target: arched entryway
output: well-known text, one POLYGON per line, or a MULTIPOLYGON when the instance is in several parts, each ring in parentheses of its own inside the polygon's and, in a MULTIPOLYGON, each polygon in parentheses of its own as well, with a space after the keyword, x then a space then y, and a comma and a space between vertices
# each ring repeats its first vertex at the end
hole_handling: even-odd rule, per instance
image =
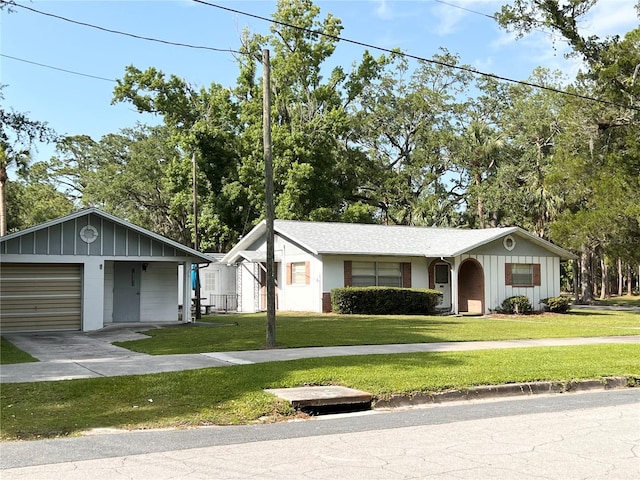
POLYGON ((482 266, 477 260, 469 258, 463 261, 459 267, 458 276, 458 313, 484 314, 484 275, 482 266))

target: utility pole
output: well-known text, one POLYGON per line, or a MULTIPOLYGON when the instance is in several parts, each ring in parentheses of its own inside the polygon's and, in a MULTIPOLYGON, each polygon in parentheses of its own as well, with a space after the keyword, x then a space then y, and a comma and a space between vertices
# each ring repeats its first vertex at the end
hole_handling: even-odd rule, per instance
POLYGON ((263 49, 262 53, 263 75, 263 141, 265 168, 265 209, 267 244, 266 286, 267 296, 267 328, 266 341, 268 349, 276 346, 276 328, 275 295, 274 256, 274 224, 273 181, 271 126, 271 102, 269 49, 263 49))
MULTIPOLYGON (((194 244, 194 250, 199 251, 198 228, 198 213, 197 190, 197 166, 195 150, 192 155, 193 192, 193 216, 194 244)), ((195 316, 196 320, 201 319, 201 310, 200 287, 200 279, 198 266, 196 263, 194 272, 195 278, 195 316)), ((186 301, 182 303, 186 304, 186 301)))

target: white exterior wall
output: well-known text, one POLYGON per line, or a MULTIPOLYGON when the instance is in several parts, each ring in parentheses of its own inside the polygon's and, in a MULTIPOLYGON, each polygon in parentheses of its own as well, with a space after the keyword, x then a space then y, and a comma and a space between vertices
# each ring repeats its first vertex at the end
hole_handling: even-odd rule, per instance
POLYGON ((254 313, 260 311, 259 296, 259 290, 258 279, 260 278, 259 273, 259 267, 256 263, 243 262, 237 266, 239 297, 239 311, 246 313, 254 313))
POLYGON ((114 273, 114 261, 104 261, 104 300, 103 304, 104 308, 103 319, 104 323, 109 323, 113 322, 113 305, 114 273))
MULTIPOLYGON (((546 298, 560 295, 560 257, 530 256, 491 255, 463 255, 455 259, 455 279, 452 279, 452 283, 457 286, 457 273, 462 262, 469 257, 475 259, 482 265, 484 276, 485 314, 499 307, 503 300, 511 296, 523 295, 528 297, 534 310, 541 310, 540 300, 546 298), (516 287, 505 285, 505 263, 540 264, 541 285, 530 287, 516 287)), ((456 293, 454 301, 455 312, 458 313, 458 301, 456 293)), ((457 288, 452 289, 457 293, 457 288)))
POLYGON ((83 283, 83 303, 82 307, 83 315, 82 327, 83 331, 87 331, 99 329, 104 326, 104 321, 102 317, 104 310, 104 270, 103 259, 99 257, 86 257, 84 260, 83 283))
POLYGON ((140 322, 174 322, 178 320, 178 294, 177 263, 159 262, 150 262, 146 271, 141 271, 140 296, 140 322))
POLYGON ((279 309, 286 311, 301 311, 322 312, 322 262, 317 258, 311 255, 303 253, 296 253, 292 255, 288 253, 284 256, 281 264, 282 274, 279 278, 279 309), (309 284, 286 284, 286 263, 310 262, 309 279, 309 284))

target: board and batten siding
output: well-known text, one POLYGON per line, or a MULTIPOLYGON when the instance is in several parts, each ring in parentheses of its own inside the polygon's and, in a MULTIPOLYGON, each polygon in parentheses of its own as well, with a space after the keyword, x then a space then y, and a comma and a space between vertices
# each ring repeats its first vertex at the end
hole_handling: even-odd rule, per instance
POLYGON ((461 255, 458 266, 467 258, 475 259, 482 265, 485 281, 485 311, 494 310, 499 307, 503 300, 512 296, 523 295, 528 297, 534 310, 541 310, 540 300, 551 297, 560 295, 560 258, 555 256, 484 255, 461 255), (505 284, 505 267, 506 263, 540 264, 541 285, 529 287, 515 287, 505 284))
POLYGON ((2 243, 0 253, 5 254, 36 255, 59 255, 123 257, 173 257, 180 256, 176 249, 132 229, 114 223, 95 214, 73 219, 35 231, 2 243), (83 228, 88 226, 94 227, 99 234, 95 242, 87 243, 80 239, 80 233, 83 228))

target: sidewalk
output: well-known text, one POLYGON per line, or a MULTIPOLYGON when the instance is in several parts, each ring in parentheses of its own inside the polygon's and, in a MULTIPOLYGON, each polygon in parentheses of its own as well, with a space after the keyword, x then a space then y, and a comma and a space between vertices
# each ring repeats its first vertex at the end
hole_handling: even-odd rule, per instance
POLYGON ((154 356, 129 351, 112 345, 103 339, 91 338, 82 334, 67 333, 63 334, 49 334, 39 338, 40 342, 33 342, 34 336, 16 335, 5 336, 18 347, 33 355, 41 361, 34 363, 3 365, 0 369, 0 383, 36 382, 88 378, 135 375, 269 362, 314 358, 356 355, 391 354, 425 352, 446 352, 497 349, 606 344, 640 344, 640 335, 628 336, 490 341, 347 346, 276 349, 154 356), (56 343, 60 350, 55 350, 56 343))

